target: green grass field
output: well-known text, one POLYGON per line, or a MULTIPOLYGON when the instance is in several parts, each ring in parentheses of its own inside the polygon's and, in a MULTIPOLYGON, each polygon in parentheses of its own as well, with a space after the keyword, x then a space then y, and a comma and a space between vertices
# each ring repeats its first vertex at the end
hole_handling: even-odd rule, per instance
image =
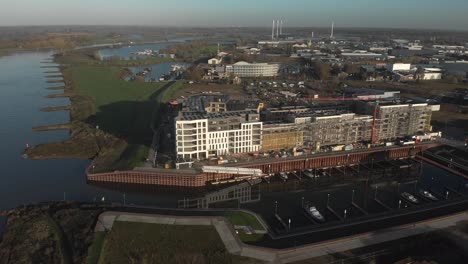
POLYGON ((179 80, 181 81, 178 81, 162 94, 161 102, 169 102, 177 99, 175 96, 177 92, 178 92, 182 89, 187 85, 185 81, 179 80))
POLYGON ((181 226, 123 222, 116 221, 111 230, 106 237, 98 264, 155 263, 257 263, 257 261, 229 254, 225 248, 215 228, 211 226, 181 226))
POLYGON ((165 83, 150 83, 128 82, 118 79, 117 77, 121 69, 117 67, 106 67, 86 66, 80 65, 71 68, 71 74, 76 92, 81 95, 89 96, 92 100, 95 114, 89 117, 84 121, 99 126, 99 129, 116 136, 125 139, 129 146, 124 150, 120 150, 120 154, 114 155, 116 159, 113 165, 109 165, 109 169, 117 169, 121 170, 135 167, 141 162, 145 160, 152 140, 153 133, 151 129, 152 115, 157 103, 154 95, 158 93, 165 83))
POLYGON ((260 223, 255 216, 245 212, 239 211, 229 211, 231 212, 226 212, 224 216, 234 225, 245 226, 250 226, 255 229, 258 230, 264 230, 264 228, 260 223))
POLYGON ((106 233, 104 232, 98 232, 94 234, 94 238, 92 243, 90 247, 88 249, 88 254, 86 260, 86 264, 98 264, 99 259, 102 249, 106 235, 106 233))

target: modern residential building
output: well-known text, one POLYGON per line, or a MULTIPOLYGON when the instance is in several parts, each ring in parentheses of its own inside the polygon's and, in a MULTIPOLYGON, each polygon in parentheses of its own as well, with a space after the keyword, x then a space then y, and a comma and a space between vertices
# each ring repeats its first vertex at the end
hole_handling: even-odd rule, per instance
POLYGON ((253 110, 246 110, 244 111, 237 111, 213 113, 205 113, 181 112, 176 119, 176 149, 178 157, 186 159, 204 159, 209 157, 230 154, 259 151, 261 147, 262 137, 262 127, 263 125, 257 112, 253 110))
POLYGON ((348 146, 354 143, 377 141, 393 141, 409 136, 413 136, 433 130, 430 125, 432 111, 438 111, 440 106, 423 103, 407 103, 398 97, 398 91, 387 94, 383 91, 378 98, 373 98, 369 102, 369 94, 363 99, 348 103, 307 107, 302 106, 264 109, 260 107, 255 110, 230 111, 219 95, 211 95, 202 108, 193 103, 193 111, 181 111, 175 121, 176 125, 176 150, 178 158, 191 159, 203 159, 230 154, 300 148, 305 147, 316 151, 325 146, 348 146))
POLYGON ((242 77, 273 77, 277 76, 280 68, 280 64, 258 63, 250 63, 242 61, 231 65, 226 65, 226 72, 235 76, 242 77))
POLYGON ((433 111, 438 111, 438 106, 431 106, 426 103, 414 104, 405 104, 395 103, 391 101, 371 102, 367 102, 359 101, 357 107, 357 111, 361 113, 372 115, 376 112, 376 118, 375 135, 374 140, 389 140, 401 138, 431 130, 430 124, 433 111))

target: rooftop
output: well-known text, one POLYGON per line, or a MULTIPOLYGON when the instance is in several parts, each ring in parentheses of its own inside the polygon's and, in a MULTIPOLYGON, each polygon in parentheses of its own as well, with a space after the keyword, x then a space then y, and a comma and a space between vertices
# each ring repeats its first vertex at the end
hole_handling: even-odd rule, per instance
POLYGON ((179 115, 176 120, 181 121, 187 121, 205 119, 230 118, 228 117, 243 117, 248 114, 257 114, 256 110, 252 110, 248 109, 250 110, 234 111, 224 112, 214 113, 192 112, 180 112, 179 115))

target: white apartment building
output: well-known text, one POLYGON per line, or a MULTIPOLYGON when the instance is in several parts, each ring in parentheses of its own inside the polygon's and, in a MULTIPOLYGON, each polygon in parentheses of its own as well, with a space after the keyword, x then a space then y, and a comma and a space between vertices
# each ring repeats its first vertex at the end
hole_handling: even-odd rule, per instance
POLYGON ((277 76, 280 68, 280 64, 257 63, 250 63, 242 61, 231 65, 226 65, 226 72, 234 75, 240 77, 273 77, 277 76))
POLYGON ((213 113, 202 114, 198 113, 181 113, 176 120, 176 146, 177 156, 186 159, 204 159, 209 157, 247 152, 259 151, 262 144, 262 123, 259 119, 259 115, 253 111, 237 111, 233 112, 213 113))

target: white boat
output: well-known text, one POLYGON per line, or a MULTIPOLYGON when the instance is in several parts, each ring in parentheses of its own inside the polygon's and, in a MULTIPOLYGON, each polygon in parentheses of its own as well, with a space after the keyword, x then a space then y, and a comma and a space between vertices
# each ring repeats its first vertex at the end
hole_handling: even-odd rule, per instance
POLYGON ((175 72, 180 71, 184 69, 184 66, 176 64, 172 65, 171 66, 171 72, 175 72))
POLYGON ((413 195, 409 193, 405 192, 401 194, 402 198, 403 198, 408 201, 415 204, 419 204, 420 203, 419 199, 418 199, 413 195))
POLYGON ((280 178, 284 181, 287 181, 288 179, 288 177, 286 173, 284 172, 280 172, 279 174, 280 178))
POLYGON ((305 208, 304 208, 309 216, 310 216, 315 220, 319 222, 325 222, 325 219, 323 215, 319 212, 315 206, 310 206, 305 208))
POLYGON ((420 191, 419 189, 419 193, 422 197, 432 201, 436 201, 440 200, 431 193, 431 192, 421 189, 420 191))
POLYGON ((316 176, 313 172, 313 170, 309 169, 308 170, 304 170, 303 173, 306 177, 313 179, 319 176, 317 174, 316 176))

